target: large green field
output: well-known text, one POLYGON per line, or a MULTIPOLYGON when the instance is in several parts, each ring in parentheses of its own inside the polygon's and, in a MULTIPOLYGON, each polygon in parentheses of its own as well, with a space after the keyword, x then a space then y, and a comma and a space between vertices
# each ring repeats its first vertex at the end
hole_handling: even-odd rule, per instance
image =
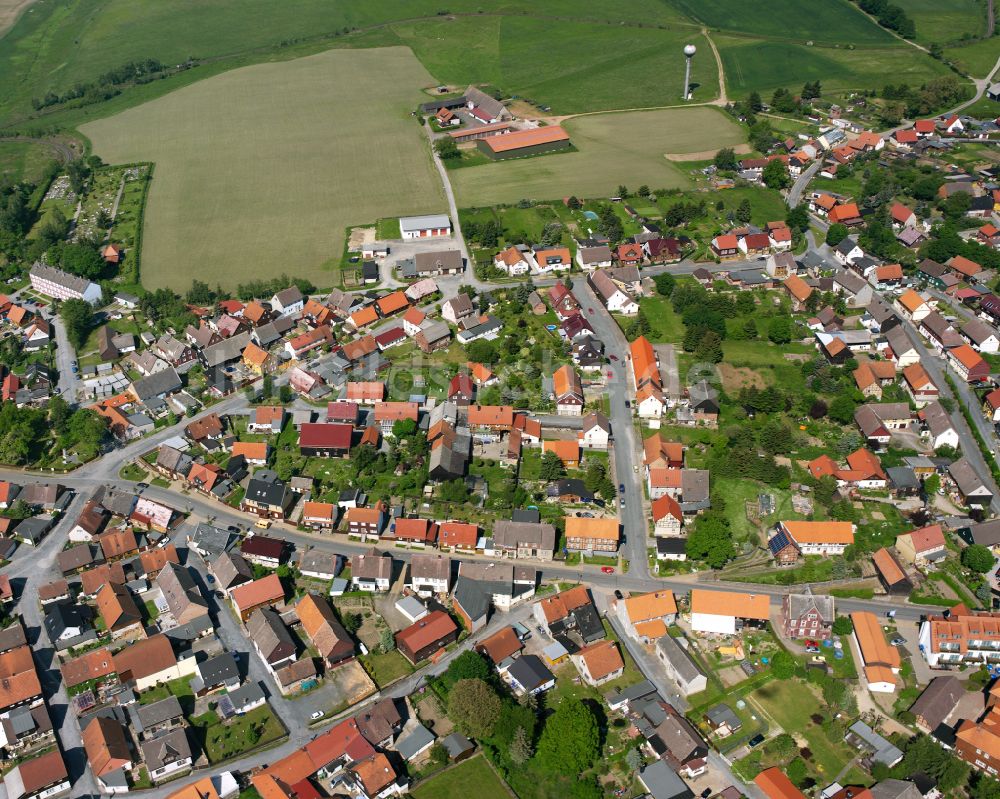
POLYGON ((84 126, 97 154, 112 164, 149 160, 156 164, 145 216, 142 281, 148 287, 187 288, 194 277, 228 287, 249 279, 286 273, 304 276, 321 286, 330 286, 336 278, 323 264, 342 254, 345 227, 385 216, 440 211, 446 208, 440 182, 430 158, 428 142, 409 112, 430 78, 408 49, 336 50, 292 61, 240 69, 203 81, 131 110, 84 126))
POLYGON ((624 26, 520 16, 484 16, 443 18, 390 26, 401 42, 413 48, 418 58, 436 78, 448 84, 486 83, 501 87, 504 91, 551 107, 555 113, 577 113, 582 111, 668 105, 677 101, 682 94, 683 70, 682 46, 691 40, 702 46, 703 56, 695 60, 691 82, 701 82, 705 88, 695 93, 698 100, 710 100, 717 95, 717 67, 696 28, 673 25, 667 28, 624 26))
POLYGON ((770 92, 779 87, 800 88, 805 81, 821 80, 824 92, 838 92, 851 90, 861 86, 880 88, 888 82, 918 85, 934 77, 951 74, 943 64, 921 54, 912 47, 859 48, 852 50, 809 46, 784 42, 750 41, 741 37, 714 35, 713 39, 719 48, 725 69, 727 85, 731 95, 744 96, 752 91, 770 92))
POLYGON ((636 186, 644 183, 654 189, 686 187, 689 181, 685 171, 667 158, 667 154, 715 153, 721 147, 739 144, 745 139, 742 129, 720 110, 713 107, 698 107, 584 116, 569 120, 564 124, 577 151, 467 167, 451 171, 450 176, 461 206, 468 207, 515 202, 520 199, 555 199, 573 194, 589 198, 610 196, 618 185, 636 186))
POLYGON ((888 33, 870 20, 848 0, 830 0, 818 3, 811 0, 758 0, 750 4, 743 0, 670 0, 673 4, 688 15, 716 29, 732 31, 769 39, 777 38, 845 44, 892 43, 893 39, 888 33))

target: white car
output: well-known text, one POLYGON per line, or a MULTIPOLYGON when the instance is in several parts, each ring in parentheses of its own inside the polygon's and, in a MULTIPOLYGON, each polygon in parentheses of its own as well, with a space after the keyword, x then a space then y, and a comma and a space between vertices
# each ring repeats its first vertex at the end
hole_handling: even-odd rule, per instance
POLYGON ((321 719, 324 715, 323 711, 318 711, 318 710, 311 713, 310 718, 312 720, 316 720, 321 719))

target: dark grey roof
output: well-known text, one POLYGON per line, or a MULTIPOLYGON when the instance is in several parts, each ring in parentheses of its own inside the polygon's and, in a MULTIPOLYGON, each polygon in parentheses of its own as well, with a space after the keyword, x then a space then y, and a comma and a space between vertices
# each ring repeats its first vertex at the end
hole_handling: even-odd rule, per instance
POLYGON ((684 683, 689 683, 701 676, 702 672, 688 653, 672 635, 664 635, 657 639, 656 647, 684 683))
POLYGON ((912 468, 906 466, 888 467, 886 472, 893 487, 899 490, 912 490, 920 487, 920 482, 912 468))
POLYGON ((658 760, 640 769, 638 777, 653 799, 691 799, 694 795, 688 786, 664 760, 658 760))
POLYGON ((873 759, 877 762, 883 763, 891 767, 902 758, 903 754, 897 747, 880 735, 872 730, 868 725, 861 721, 857 721, 849 728, 850 732, 863 741, 873 752, 873 759))
POLYGON ((232 653, 226 652, 208 659, 198 664, 198 670, 205 687, 211 687, 216 686, 234 679, 239 681, 240 675, 238 665, 232 653))
POLYGON ((139 720, 139 732, 171 720, 180 718, 184 715, 183 710, 176 696, 171 695, 165 698, 146 705, 136 705, 132 721, 139 720))
POLYGON ((395 744, 396 750, 404 760, 408 760, 415 756, 429 745, 433 744, 435 737, 427 728, 422 725, 418 724, 411 730, 400 737, 395 744))
POLYGON ((190 759, 192 754, 185 729, 179 728, 170 731, 150 741, 142 742, 141 748, 146 767, 152 772, 179 760, 190 759))
POLYGON ((238 358, 251 340, 250 332, 243 332, 208 347, 202 351, 202 356, 207 366, 212 367, 218 366, 238 358))
POLYGON ((172 366, 160 371, 132 383, 132 391, 139 400, 143 402, 149 399, 166 395, 179 390, 182 386, 181 378, 172 366))
POLYGON ((266 695, 258 682, 249 682, 236 689, 228 692, 228 696, 237 710, 243 706, 266 698, 266 695))
POLYGON ((874 785, 869 789, 872 795, 873 799, 922 799, 923 794, 916 784, 912 782, 889 778, 891 779, 884 779, 874 785))
POLYGON ((705 715, 714 726, 718 727, 726 723, 732 730, 736 730, 742 726, 741 721, 729 705, 723 703, 713 707, 706 711, 705 715))
POLYGON ((283 506, 288 490, 286 484, 280 479, 276 473, 270 470, 258 470, 251 478, 246 489, 245 498, 259 503, 276 506, 283 506))
POLYGON ((454 758, 459 756, 466 752, 471 751, 474 747, 470 740, 458 732, 454 732, 441 740, 442 746, 447 750, 450 757, 454 758))
POLYGON ((206 559, 210 560, 228 550, 232 543, 234 536, 231 531, 202 522, 198 524, 194 531, 188 536, 194 546, 206 553, 206 559))
POLYGON ((508 669, 508 674, 527 691, 531 691, 543 685, 553 679, 553 675, 537 656, 528 654, 517 658, 508 669))

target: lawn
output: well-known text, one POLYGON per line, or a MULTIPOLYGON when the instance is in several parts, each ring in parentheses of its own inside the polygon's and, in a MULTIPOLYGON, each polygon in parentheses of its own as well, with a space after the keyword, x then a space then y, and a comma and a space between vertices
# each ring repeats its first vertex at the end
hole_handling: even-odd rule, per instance
POLYGON ((393 682, 412 673, 413 669, 407 660, 396 650, 392 650, 386 653, 378 653, 374 652, 359 657, 360 662, 372 679, 380 689, 393 682))
POLYGON ((417 783, 410 791, 410 795, 416 799, 466 799, 470 790, 474 787, 478 799, 510 799, 510 792, 484 757, 480 755, 463 762, 426 780, 417 783))
POLYGON ((797 679, 783 681, 773 680, 755 691, 750 697, 766 714, 785 730, 797 738, 805 740, 811 753, 811 760, 807 761, 811 771, 818 773, 820 783, 825 779, 829 783, 855 754, 842 739, 829 736, 811 717, 818 706, 822 706, 822 700, 811 686, 797 679))
POLYGON ((574 194, 580 197, 601 198, 611 196, 621 183, 634 188, 643 183, 654 189, 686 187, 690 184, 683 164, 679 167, 668 158, 669 154, 684 156, 699 153, 715 153, 720 147, 737 145, 744 141, 744 132, 733 120, 718 109, 707 107, 591 115, 568 120, 564 125, 578 151, 545 158, 537 158, 469 167, 451 172, 451 180, 463 206, 484 206, 496 203, 514 203, 521 199, 552 199, 574 194))
POLYGON ((675 313, 669 299, 656 295, 644 297, 640 301, 640 307, 650 324, 651 331, 647 338, 654 343, 679 343, 683 338, 685 328, 680 316, 675 313))
POLYGON ((433 81, 407 49, 392 49, 356 51, 335 50, 293 61, 239 69, 204 81, 119 115, 82 126, 96 153, 109 162, 155 161, 157 171, 149 190, 143 237, 143 283, 149 288, 168 287, 183 291, 211 263, 212 281, 232 290, 238 282, 292 272, 324 287, 336 283, 337 275, 324 265, 342 254, 345 228, 383 216, 440 211, 446 206, 423 133, 407 113, 420 99, 420 87, 433 81))
POLYGON ((804 81, 821 80, 824 94, 850 91, 866 87, 882 87, 891 75, 893 83, 906 83, 912 86, 949 73, 943 65, 911 47, 860 48, 852 50, 808 46, 799 42, 755 41, 740 37, 713 36, 720 51, 726 73, 727 87, 732 95, 743 96, 754 90, 768 94, 778 87, 800 89, 804 81))
POLYGON ((198 739, 210 763, 214 764, 240 756, 257 748, 265 746, 285 736, 286 730, 267 704, 236 717, 229 722, 222 722, 214 711, 189 719, 198 739))
POLYGON ((806 0, 764 0, 750 4, 737 0, 669 0, 689 16, 717 29, 729 30, 749 35, 757 34, 770 38, 777 36, 799 40, 811 40, 838 44, 893 43, 890 34, 871 21, 847 0, 835 0, 819 4, 806 0), (780 19, 780 27, 773 24, 780 19))

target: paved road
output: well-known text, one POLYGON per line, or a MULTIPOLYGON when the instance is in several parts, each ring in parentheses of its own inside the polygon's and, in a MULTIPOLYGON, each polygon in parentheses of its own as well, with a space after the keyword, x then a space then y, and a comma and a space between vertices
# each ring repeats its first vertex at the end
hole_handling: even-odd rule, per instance
POLYGON ((76 359, 76 353, 69 341, 64 324, 57 314, 50 319, 54 331, 57 346, 56 353, 56 364, 59 375, 58 384, 59 392, 69 404, 75 405, 77 400, 77 391, 80 385, 78 374, 73 372, 72 366, 76 359))
POLYGON ((607 355, 616 354, 618 361, 612 360, 605 370, 611 377, 608 384, 609 414, 614 439, 613 452, 617 483, 624 486, 624 506, 618 508, 625 540, 622 553, 630 562, 630 576, 649 578, 647 551, 648 516, 645 509, 641 473, 638 469, 641 465, 640 449, 631 411, 625 405, 627 398, 633 396, 629 386, 628 369, 628 343, 617 323, 596 297, 586 281, 581 280, 574 283, 574 292, 584 307, 595 309, 587 317, 598 336, 604 343, 607 355))
MULTIPOLYGON (((42 623, 43 617, 37 598, 39 587, 60 576, 56 567, 56 558, 61 551, 71 528, 87 497, 77 494, 72 500, 61 520, 36 549, 26 545, 20 545, 13 562, 3 570, 9 578, 19 599, 17 609, 25 624, 28 642, 32 646, 40 679, 52 721, 61 741, 68 771, 73 782, 73 797, 97 792, 96 781, 88 768, 77 719, 69 707, 69 701, 52 646, 42 623)), ((0 799, 6 799, 6 790, 0 785, 0 799)))
POLYGON ((800 204, 803 194, 808 187, 810 181, 820 169, 822 165, 822 161, 818 160, 804 170, 800 174, 794 182, 788 193, 787 202, 789 207, 793 208, 800 204))

